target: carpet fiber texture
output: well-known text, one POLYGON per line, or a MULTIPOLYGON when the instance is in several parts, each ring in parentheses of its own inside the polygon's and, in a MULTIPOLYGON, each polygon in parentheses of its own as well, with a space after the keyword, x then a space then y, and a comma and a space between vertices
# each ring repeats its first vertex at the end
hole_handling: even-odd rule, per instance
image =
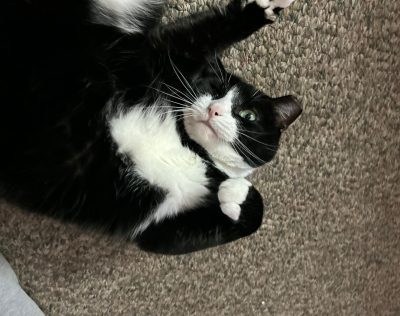
MULTIPOLYGON (((400 22, 400 2, 396 0, 345 1, 333 0, 320 1, 298 0, 274 26, 266 28, 227 52, 224 58, 226 66, 272 96, 292 93, 300 97, 304 108, 303 116, 283 135, 281 151, 273 163, 257 172, 251 179, 265 198, 266 212, 262 228, 253 236, 231 244, 189 255, 173 257, 151 255, 141 252, 133 245, 43 217, 26 213, 5 201, 0 202, 0 250, 9 261, 27 292, 48 315, 327 315, 400 315, 400 22)), ((169 2, 170 19, 204 9, 213 1, 195 0, 173 0, 169 2)))

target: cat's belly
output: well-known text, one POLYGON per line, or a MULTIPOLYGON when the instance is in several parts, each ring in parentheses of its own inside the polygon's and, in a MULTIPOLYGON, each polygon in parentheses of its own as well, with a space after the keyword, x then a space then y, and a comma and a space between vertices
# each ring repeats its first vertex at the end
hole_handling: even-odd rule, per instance
POLYGON ((180 137, 176 127, 176 119, 171 115, 162 115, 154 108, 145 108, 138 106, 126 113, 117 114, 110 121, 110 128, 111 134, 118 147, 118 151, 123 154, 128 155, 134 164, 135 173, 146 180, 151 184, 167 191, 166 197, 149 218, 136 229, 136 234, 141 232, 152 222, 158 222, 167 217, 173 216, 182 211, 199 205, 208 193, 206 172, 207 166, 198 155, 186 147, 182 146, 180 137))

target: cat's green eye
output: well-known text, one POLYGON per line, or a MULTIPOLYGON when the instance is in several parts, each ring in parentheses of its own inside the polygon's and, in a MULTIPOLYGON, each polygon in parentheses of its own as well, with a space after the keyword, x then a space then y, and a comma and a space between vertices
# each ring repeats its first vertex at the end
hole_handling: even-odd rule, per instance
POLYGON ((239 115, 243 118, 249 121, 255 121, 257 117, 255 112, 250 110, 243 110, 239 112, 239 115))

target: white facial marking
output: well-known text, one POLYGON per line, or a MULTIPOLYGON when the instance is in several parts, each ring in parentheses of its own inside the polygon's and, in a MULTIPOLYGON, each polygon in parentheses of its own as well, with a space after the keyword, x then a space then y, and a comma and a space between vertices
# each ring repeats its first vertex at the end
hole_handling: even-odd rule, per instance
POLYGON ((185 109, 184 127, 189 137, 203 147, 208 153, 217 167, 231 177, 244 177, 250 174, 253 170, 235 150, 232 144, 238 136, 237 120, 232 115, 232 108, 234 99, 237 93, 237 88, 233 88, 222 98, 213 100, 211 95, 207 94, 199 97, 189 108, 185 109))
POLYGON ((204 95, 197 99, 195 103, 185 112, 187 112, 193 115, 184 121, 189 124, 203 131, 208 137, 208 139, 213 139, 218 138, 221 140, 228 142, 232 142, 237 136, 237 124, 236 120, 231 114, 234 98, 236 93, 236 88, 232 88, 223 98, 213 100, 210 95, 204 95))
POLYGON ((102 24, 115 26, 128 33, 134 33, 141 32, 143 26, 140 21, 139 17, 144 16, 149 16, 151 13, 151 8, 164 2, 163 0, 92 0, 92 9, 95 22, 102 24))
POLYGON ((241 209, 240 205, 246 200, 251 183, 243 178, 237 178, 235 179, 229 179, 221 183, 220 187, 219 185, 218 197, 220 204, 221 209, 223 213, 235 221, 239 220, 241 209))
POLYGON ((138 105, 127 113, 121 113, 112 118, 109 123, 111 135, 118 146, 118 151, 129 156, 134 163, 135 172, 150 183, 166 191, 167 196, 154 212, 152 216, 148 218, 132 231, 132 237, 142 232, 153 222, 158 222, 168 217, 174 216, 180 212, 198 205, 208 193, 206 173, 206 165, 199 156, 181 144, 180 137, 176 129, 176 119, 168 114, 164 117, 156 110, 157 104, 152 108, 145 108, 138 105))

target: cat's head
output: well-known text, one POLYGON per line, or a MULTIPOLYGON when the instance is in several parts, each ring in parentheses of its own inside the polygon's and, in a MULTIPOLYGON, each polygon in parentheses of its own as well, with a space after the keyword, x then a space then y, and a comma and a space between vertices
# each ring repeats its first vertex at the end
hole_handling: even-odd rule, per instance
POLYGON ((199 71, 195 75, 186 78, 175 69, 182 85, 180 91, 181 97, 186 99, 188 104, 182 110, 185 130, 190 138, 200 145, 207 151, 217 167, 233 177, 248 175, 253 169, 270 161, 275 155, 277 151, 281 134, 300 115, 302 110, 295 98, 291 96, 276 98, 269 97, 252 86, 244 82, 239 78, 226 72, 220 61, 216 59, 214 61, 210 61, 199 71))

